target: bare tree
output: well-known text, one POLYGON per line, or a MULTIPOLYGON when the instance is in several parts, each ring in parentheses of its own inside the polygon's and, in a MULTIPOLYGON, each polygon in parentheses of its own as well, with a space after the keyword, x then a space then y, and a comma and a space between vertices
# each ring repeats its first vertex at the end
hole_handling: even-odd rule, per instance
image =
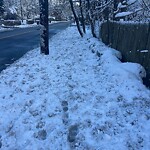
POLYGON ((94 5, 93 4, 95 3, 91 2, 93 3, 90 3, 90 0, 87 0, 87 11, 89 22, 90 22, 91 30, 93 37, 96 37, 95 30, 95 16, 93 14, 94 5))
POLYGON ((85 21, 83 13, 82 0, 79 0, 80 6, 81 19, 82 29, 83 27, 83 32, 86 33, 85 26, 85 21))
POLYGON ((73 2, 72 0, 69 0, 72 12, 74 16, 75 21, 77 25, 77 30, 78 28, 79 33, 81 36, 82 38, 83 36, 83 35, 82 31, 80 27, 79 19, 76 14, 74 7, 73 2))
POLYGON ((4 12, 4 1, 2 0, 0 2, 0 16, 2 16, 4 12))

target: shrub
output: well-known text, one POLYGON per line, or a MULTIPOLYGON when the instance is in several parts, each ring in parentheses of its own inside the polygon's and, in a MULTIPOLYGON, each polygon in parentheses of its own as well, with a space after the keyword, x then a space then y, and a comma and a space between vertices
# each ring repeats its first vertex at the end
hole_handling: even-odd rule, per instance
POLYGON ((3 18, 5 19, 3 20, 17 20, 18 18, 17 14, 7 13, 6 13, 3 18))

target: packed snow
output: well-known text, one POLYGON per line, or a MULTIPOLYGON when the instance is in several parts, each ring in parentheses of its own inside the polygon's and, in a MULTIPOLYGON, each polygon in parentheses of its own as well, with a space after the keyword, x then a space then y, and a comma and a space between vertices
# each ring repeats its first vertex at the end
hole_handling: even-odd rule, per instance
POLYGON ((116 14, 115 17, 115 18, 128 16, 129 15, 133 14, 133 12, 132 12, 126 11, 128 12, 121 12, 116 14))
POLYGON ((12 29, 9 28, 4 28, 0 26, 0 32, 2 32, 7 31, 12 29))
MULTIPOLYGON (((39 26, 37 23, 30 24, 24 23, 20 25, 11 26, 9 27, 4 25, 0 26, 0 32, 8 31, 9 30, 13 30, 14 27, 21 28, 27 28, 39 26)), ((51 21, 53 22, 49 23, 50 24, 48 25, 57 23, 62 22, 68 22, 66 21, 51 21)))
POLYGON ((33 27, 37 26, 37 23, 32 23, 34 24, 24 24, 15 26, 15 27, 22 28, 26 28, 33 27))
POLYGON ((139 52, 144 53, 148 53, 150 51, 148 50, 142 50, 139 52))
POLYGON ((2 24, 2 26, 0 28, 0 32, 2 32, 12 30, 15 28, 13 27, 22 28, 28 28, 37 26, 37 23, 33 23, 35 24, 25 24, 12 26, 6 26, 2 24))
POLYGON ((0 146, 2 150, 74 150, 72 149, 81 150, 148 150, 150 146, 150 92, 142 83, 141 77, 145 76, 145 71, 141 65, 134 63, 121 63, 121 53, 106 46, 99 40, 91 37, 89 31, 82 39, 79 35, 75 27, 69 27, 64 31, 57 34, 50 41, 50 55, 45 56, 40 54, 39 49, 35 49, 29 52, 23 57, 5 70, 1 72, 0 77, 0 146))

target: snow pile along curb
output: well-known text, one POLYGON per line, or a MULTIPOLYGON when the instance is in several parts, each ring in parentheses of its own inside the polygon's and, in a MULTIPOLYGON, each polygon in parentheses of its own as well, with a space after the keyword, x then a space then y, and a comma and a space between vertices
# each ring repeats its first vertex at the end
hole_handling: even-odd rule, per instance
POLYGON ((3 149, 20 149, 28 150, 32 149, 61 150, 73 149, 84 150, 113 150, 120 149, 124 150, 129 149, 142 149, 147 150, 150 146, 150 133, 149 135, 150 111, 149 106, 150 92, 142 83, 140 75, 144 75, 143 69, 140 65, 131 63, 121 63, 118 58, 122 57, 118 51, 108 48, 104 44, 93 38, 88 34, 83 38, 79 38, 76 28, 71 27, 54 36, 50 42, 50 56, 44 56, 39 54, 39 49, 32 50, 10 67, 3 71, 0 75, 0 112, 0 144, 3 149))
POLYGON ((0 32, 9 31, 13 29, 7 28, 0 27, 0 32))

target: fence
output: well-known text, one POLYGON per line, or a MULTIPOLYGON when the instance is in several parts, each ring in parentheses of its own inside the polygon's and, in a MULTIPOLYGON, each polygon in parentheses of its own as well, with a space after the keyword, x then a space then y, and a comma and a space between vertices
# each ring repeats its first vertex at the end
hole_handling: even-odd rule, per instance
POLYGON ((112 22, 106 22, 101 25, 101 29, 100 35, 103 42, 113 48, 118 50, 122 53, 123 61, 127 61, 139 63, 144 67, 147 73, 147 75, 146 79, 144 79, 145 84, 149 86, 150 88, 150 23, 132 23, 112 22))

